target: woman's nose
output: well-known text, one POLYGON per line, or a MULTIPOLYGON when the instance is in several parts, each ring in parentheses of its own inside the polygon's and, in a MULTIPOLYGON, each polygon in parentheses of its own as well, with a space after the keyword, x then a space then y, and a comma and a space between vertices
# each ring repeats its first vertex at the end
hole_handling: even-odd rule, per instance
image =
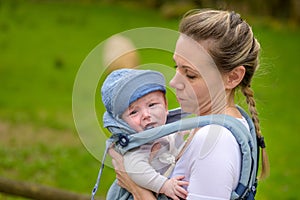
POLYGON ((171 80, 169 84, 172 88, 178 89, 180 90, 184 89, 184 85, 182 79, 183 81, 183 78, 181 74, 177 71, 176 72, 174 76, 171 80))

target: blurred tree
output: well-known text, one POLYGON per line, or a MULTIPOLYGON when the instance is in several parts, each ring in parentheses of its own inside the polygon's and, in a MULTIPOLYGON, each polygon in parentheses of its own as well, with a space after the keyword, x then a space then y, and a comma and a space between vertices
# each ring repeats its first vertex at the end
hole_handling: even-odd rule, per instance
MULTIPOLYGON (((300 25, 300 0, 238 0, 176 0, 146 0, 142 1, 138 0, 66 0, 71 2, 94 3, 100 2, 115 3, 120 2, 124 4, 128 3, 132 4, 132 3, 144 6, 149 8, 153 8, 161 11, 162 15, 168 18, 177 18, 181 16, 185 12, 190 9, 197 8, 206 8, 227 9, 231 9, 243 14, 252 14, 265 16, 269 16, 277 19, 281 19, 293 21, 300 25)), ((16 6, 21 0, 16 0, 12 1, 8 0, 0 0, 0 8, 3 2, 8 2, 12 6, 16 6)), ((47 1, 45 0, 35 0, 38 1, 47 1)), ((59 0, 51 0, 54 1, 61 1, 59 0)))
POLYGON ((266 0, 266 3, 269 5, 268 10, 269 8, 269 13, 272 17, 281 18, 289 18, 291 14, 291 0, 266 0))
POLYGON ((160 7, 160 10, 163 16, 167 18, 176 18, 180 17, 189 10, 194 9, 199 7, 198 5, 191 1, 186 1, 180 0, 182 1, 177 0, 169 1, 171 0, 167 1, 160 7))
POLYGON ((292 0, 291 5, 291 18, 298 24, 300 24, 300 11, 299 13, 300 5, 300 0, 292 0))

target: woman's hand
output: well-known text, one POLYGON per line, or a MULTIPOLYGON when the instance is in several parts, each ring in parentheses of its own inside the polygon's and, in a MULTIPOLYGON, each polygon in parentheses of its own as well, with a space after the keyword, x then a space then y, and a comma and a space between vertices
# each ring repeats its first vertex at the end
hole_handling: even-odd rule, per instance
POLYGON ((152 192, 139 186, 134 182, 132 181, 125 170, 124 164, 123 161, 123 157, 112 148, 110 148, 108 152, 109 154, 112 158, 112 163, 114 167, 116 175, 116 177, 118 181, 118 185, 123 188, 124 188, 133 195, 134 199, 137 200, 143 200, 145 199, 154 200, 156 199, 152 192))

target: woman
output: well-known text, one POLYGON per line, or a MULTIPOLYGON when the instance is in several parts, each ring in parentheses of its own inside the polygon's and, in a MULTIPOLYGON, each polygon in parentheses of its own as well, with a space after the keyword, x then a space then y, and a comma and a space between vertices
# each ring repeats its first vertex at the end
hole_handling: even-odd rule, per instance
MULTIPOLYGON (((177 42, 173 58, 176 64, 176 73, 169 85, 175 89, 177 99, 184 111, 193 113, 199 116, 214 114, 226 114, 236 118, 249 128, 247 123, 235 105, 235 92, 239 87, 246 98, 262 151, 262 161, 261 178, 265 178, 269 172, 268 161, 260 129, 259 120, 251 87, 251 80, 258 66, 258 57, 260 46, 254 37, 250 26, 234 12, 211 10, 193 10, 185 15, 180 24, 179 30, 181 34, 177 42)), ((209 125, 199 129, 192 130, 173 172, 172 176, 184 175, 189 184, 187 188, 188 194, 187 199, 230 199, 231 193, 237 186, 241 168, 241 152, 235 139, 227 128, 214 125, 209 125)), ((120 186, 125 188, 133 194, 136 199, 156 199, 152 193, 134 184, 123 171, 122 158, 115 151, 110 150, 120 186)))

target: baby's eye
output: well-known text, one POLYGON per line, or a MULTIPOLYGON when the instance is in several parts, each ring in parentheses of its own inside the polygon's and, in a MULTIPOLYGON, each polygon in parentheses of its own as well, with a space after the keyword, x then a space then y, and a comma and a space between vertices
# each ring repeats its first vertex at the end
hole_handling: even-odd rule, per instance
POLYGON ((133 110, 129 112, 129 115, 134 115, 138 112, 135 110, 133 110))
POLYGON ((149 107, 152 107, 156 105, 158 103, 151 103, 150 102, 149 107))

